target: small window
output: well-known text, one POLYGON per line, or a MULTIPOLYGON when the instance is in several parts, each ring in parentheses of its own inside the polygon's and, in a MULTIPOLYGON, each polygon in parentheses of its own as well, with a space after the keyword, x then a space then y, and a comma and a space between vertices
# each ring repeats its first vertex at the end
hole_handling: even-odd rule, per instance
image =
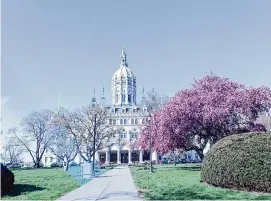
POLYGON ((123 119, 120 119, 120 124, 123 125, 123 119))
POLYGON ((125 133, 121 133, 121 138, 127 138, 127 134, 125 133))
POLYGON ((116 125, 116 120, 114 118, 113 123, 113 125, 116 125))
POLYGON ((112 125, 112 119, 109 119, 109 124, 112 125))
POLYGON ((131 123, 133 126, 134 122, 134 119, 131 119, 131 123))
POLYGON ((142 124, 145 124, 145 119, 142 119, 142 124))
POLYGON ((138 124, 138 120, 136 118, 135 120, 135 124, 137 125, 138 124))
POLYGON ((124 125, 127 125, 127 119, 124 120, 124 125))

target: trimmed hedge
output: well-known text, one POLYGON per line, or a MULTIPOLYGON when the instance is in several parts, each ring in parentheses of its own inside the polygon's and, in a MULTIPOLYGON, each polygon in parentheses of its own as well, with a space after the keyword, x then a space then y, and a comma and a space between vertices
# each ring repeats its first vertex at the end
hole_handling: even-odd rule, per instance
POLYGON ((227 188, 231 188, 252 191, 268 192, 271 193, 271 132, 267 133, 248 133, 232 135, 222 139, 212 146, 206 155, 203 161, 201 175, 201 181, 216 186, 227 188))

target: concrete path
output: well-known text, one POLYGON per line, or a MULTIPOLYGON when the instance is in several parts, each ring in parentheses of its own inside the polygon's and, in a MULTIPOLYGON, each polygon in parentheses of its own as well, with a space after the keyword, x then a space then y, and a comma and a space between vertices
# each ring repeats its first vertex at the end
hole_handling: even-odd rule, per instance
POLYGON ((84 185, 73 191, 65 195, 57 200, 141 200, 137 194, 137 190, 133 181, 133 179, 128 166, 119 166, 94 179, 84 185))

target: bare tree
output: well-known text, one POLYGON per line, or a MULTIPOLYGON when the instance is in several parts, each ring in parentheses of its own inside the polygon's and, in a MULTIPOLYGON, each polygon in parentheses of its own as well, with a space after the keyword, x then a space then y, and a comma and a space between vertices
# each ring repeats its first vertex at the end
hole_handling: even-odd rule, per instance
POLYGON ((165 104, 169 98, 165 95, 162 95, 157 92, 153 90, 147 92, 147 94, 145 98, 145 104, 148 109, 149 112, 152 113, 158 110, 165 105, 165 104))
POLYGON ((54 135, 54 139, 52 143, 50 143, 49 148, 53 154, 55 154, 62 162, 63 160, 63 166, 65 171, 68 171, 69 164, 72 160, 73 161, 77 154, 77 148, 74 137, 69 132, 66 128, 59 124, 57 125, 55 125, 53 131, 54 135))
POLYGON ((96 151, 105 147, 110 146, 111 140, 115 135, 117 131, 113 127, 113 126, 108 123, 110 116, 109 112, 104 108, 96 106, 85 106, 72 112, 65 111, 61 116, 61 122, 72 135, 73 135, 78 152, 84 161, 91 162, 92 157, 96 151), (95 136, 95 152, 94 149, 94 134, 95 136))
POLYGON ((9 134, 13 134, 13 135, 18 141, 26 150, 30 155, 36 168, 42 167, 41 166, 41 161, 46 148, 48 147, 51 142, 52 142, 53 138, 51 130, 53 124, 52 121, 54 117, 54 112, 50 110, 44 109, 39 111, 35 111, 30 114, 22 119, 21 124, 21 129, 19 130, 18 128, 14 127, 9 130, 9 134))
POLYGON ((21 161, 21 157, 23 153, 24 149, 23 148, 16 140, 16 139, 9 138, 6 143, 4 147, 3 148, 3 152, 4 150, 3 156, 2 156, 5 162, 14 163, 19 163, 21 161))

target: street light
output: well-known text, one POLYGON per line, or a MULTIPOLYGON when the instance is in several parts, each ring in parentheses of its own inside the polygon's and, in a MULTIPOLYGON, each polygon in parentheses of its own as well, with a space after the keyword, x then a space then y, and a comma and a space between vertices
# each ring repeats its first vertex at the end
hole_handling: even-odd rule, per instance
POLYGON ((154 172, 153 171, 152 164, 152 135, 151 131, 152 133, 151 120, 151 114, 149 114, 148 119, 149 124, 150 128, 150 133, 149 131, 150 135, 150 141, 149 139, 150 147, 150 173, 154 172))
POLYGON ((94 132, 93 147, 93 153, 94 151, 93 156, 93 160, 92 167, 93 173, 93 177, 95 177, 95 149, 96 145, 95 147, 96 143, 95 141, 96 139, 96 122, 97 114, 94 114, 94 132))

